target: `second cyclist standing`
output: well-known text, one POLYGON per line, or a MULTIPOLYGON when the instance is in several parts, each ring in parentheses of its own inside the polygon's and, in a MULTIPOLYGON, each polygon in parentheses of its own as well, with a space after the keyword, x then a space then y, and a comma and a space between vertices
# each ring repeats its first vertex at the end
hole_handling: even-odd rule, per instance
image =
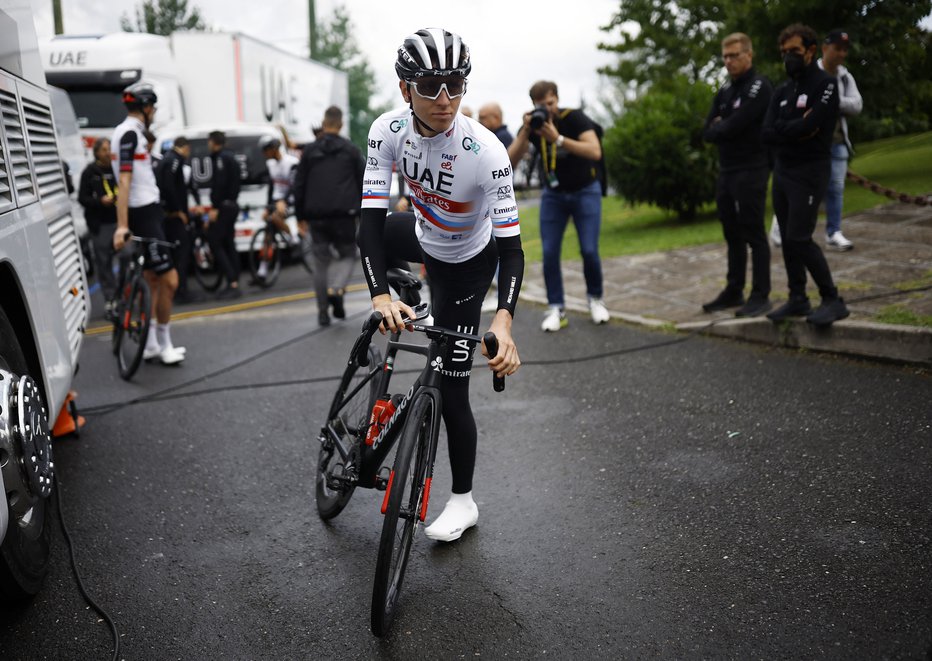
MULTIPOLYGON (((438 326, 475 334, 480 322, 482 303, 497 266, 500 270, 498 307, 489 330, 498 337, 499 351, 488 366, 502 377, 515 373, 521 362, 510 330, 525 267, 509 155, 497 137, 477 122, 458 113, 471 68, 470 50, 458 35, 436 27, 411 33, 399 48, 395 68, 400 80, 399 89, 407 106, 381 115, 370 128, 359 237, 362 264, 374 307, 384 318, 382 332, 404 328, 403 315, 414 319, 412 308, 391 298, 386 277, 387 267, 402 259, 424 263, 431 286, 433 316, 438 326), (387 215, 393 163, 401 169, 411 193, 414 212, 387 215)), ((471 493, 477 445, 477 430, 469 400, 472 348, 455 343, 441 360, 443 417, 447 433, 452 476, 452 494, 442 513, 424 531, 430 539, 453 542, 478 521, 478 509, 471 493)))

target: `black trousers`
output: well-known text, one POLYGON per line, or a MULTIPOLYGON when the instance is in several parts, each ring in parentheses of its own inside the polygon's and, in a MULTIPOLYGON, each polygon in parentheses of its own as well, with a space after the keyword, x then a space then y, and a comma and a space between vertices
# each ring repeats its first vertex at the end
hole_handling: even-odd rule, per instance
POLYGON ((219 271, 226 278, 228 285, 239 281, 240 262, 235 243, 235 223, 239 214, 239 206, 234 202, 226 201, 219 206, 216 220, 208 225, 207 232, 207 239, 219 271))
POLYGON ((752 266, 752 297, 767 298, 771 290, 770 271, 770 248, 766 234, 764 222, 767 182, 770 174, 769 169, 765 167, 720 173, 717 184, 716 201, 727 249, 727 289, 736 292, 743 292, 746 280, 747 252, 750 247, 752 266))
POLYGON ((837 291, 827 262, 822 251, 812 238, 816 225, 819 206, 825 195, 830 177, 830 160, 788 165, 778 161, 774 171, 773 186, 773 205, 781 233, 783 254, 791 299, 806 299, 807 270, 817 285, 821 298, 830 300, 837 297, 837 291))
POLYGON ((188 289, 188 279, 191 256, 191 236, 188 230, 188 226, 178 217, 166 217, 164 223, 164 229, 167 241, 177 244, 172 250, 173 260, 178 273, 179 285, 176 293, 186 293, 188 289))
MULTIPOLYGON (((423 253, 415 234, 415 221, 413 213, 392 213, 386 221, 384 243, 390 266, 402 266, 398 259, 425 263, 431 289, 431 307, 436 325, 478 335, 482 303, 490 285, 498 263, 498 252, 494 239, 476 256, 462 263, 443 262, 423 253)), ((469 383, 474 349, 456 342, 449 345, 447 354, 443 358, 441 393, 443 400, 442 416, 447 433, 452 477, 452 492, 466 493, 472 490, 477 444, 477 430, 469 399, 469 383)))

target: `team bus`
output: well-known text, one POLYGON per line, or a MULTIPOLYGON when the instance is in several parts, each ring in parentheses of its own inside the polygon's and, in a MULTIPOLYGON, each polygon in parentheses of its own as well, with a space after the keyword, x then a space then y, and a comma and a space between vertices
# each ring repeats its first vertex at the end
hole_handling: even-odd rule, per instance
POLYGON ((50 551, 50 499, 55 482, 50 425, 65 404, 76 368, 90 309, 86 277, 53 122, 50 99, 39 54, 30 0, 0 0, 0 600, 26 599, 40 589, 48 567, 50 551))

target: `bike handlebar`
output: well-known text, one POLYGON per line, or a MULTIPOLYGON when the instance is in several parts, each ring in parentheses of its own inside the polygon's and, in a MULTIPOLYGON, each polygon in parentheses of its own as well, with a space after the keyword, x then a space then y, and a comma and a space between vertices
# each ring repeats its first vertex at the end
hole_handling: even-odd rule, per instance
MULTIPOLYGON (((481 338, 477 336, 450 330, 435 326, 425 326, 413 324, 414 330, 424 332, 430 337, 449 337, 465 340, 477 344, 484 343, 491 357, 496 357, 498 350, 498 341, 494 333, 488 332, 481 338)), ((374 311, 366 320, 363 325, 361 334, 357 339, 351 352, 351 356, 360 366, 365 367, 369 365, 368 350, 372 337, 384 318, 380 312, 374 311)), ((497 392, 502 392, 505 387, 505 380, 493 372, 493 389, 497 392)))

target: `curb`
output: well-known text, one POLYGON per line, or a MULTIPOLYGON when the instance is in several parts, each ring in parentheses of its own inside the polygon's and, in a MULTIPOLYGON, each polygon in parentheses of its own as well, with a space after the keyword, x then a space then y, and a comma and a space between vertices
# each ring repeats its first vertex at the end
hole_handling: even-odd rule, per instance
MULTIPOLYGON (((838 322, 827 328, 814 327, 802 320, 794 320, 776 324, 764 318, 738 319, 731 317, 675 324, 671 322, 609 310, 613 319, 654 329, 674 327, 678 332, 697 332, 706 335, 793 349, 800 349, 886 361, 932 367, 932 328, 884 324, 866 321, 846 320, 838 322)), ((522 291, 519 299, 546 305, 546 298, 522 291)), ((577 312, 588 313, 586 306, 568 300, 564 307, 577 312)))

